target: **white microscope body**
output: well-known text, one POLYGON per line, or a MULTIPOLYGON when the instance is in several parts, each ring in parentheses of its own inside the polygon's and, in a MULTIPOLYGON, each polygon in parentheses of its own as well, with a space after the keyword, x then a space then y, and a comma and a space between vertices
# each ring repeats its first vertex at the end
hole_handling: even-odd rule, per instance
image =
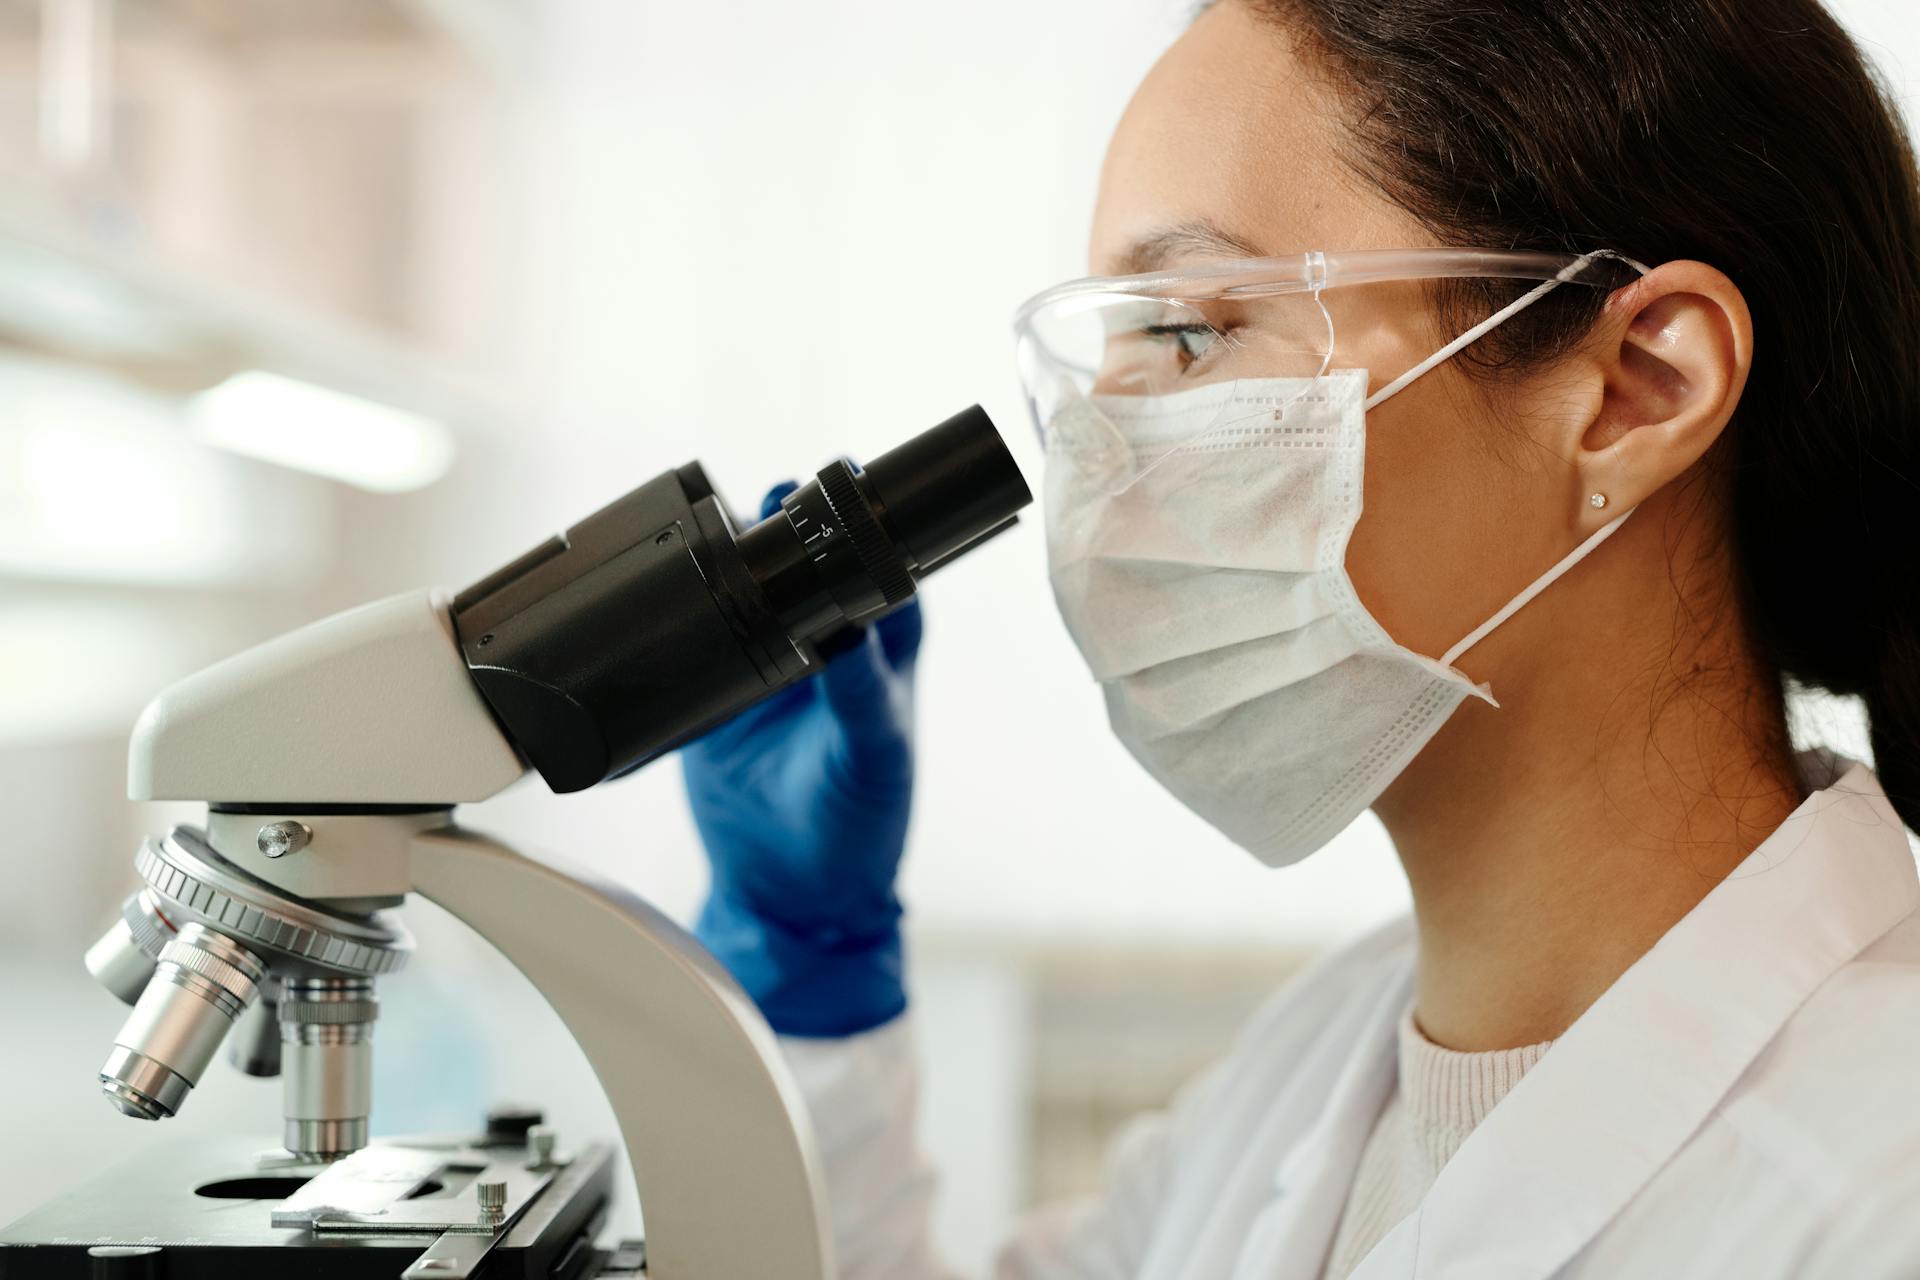
MULTIPOLYGON (((209 817, 204 843, 235 872, 307 904, 351 918, 419 892, 471 926, 511 960, 551 1004, 584 1050, 616 1114, 645 1215, 649 1274, 665 1277, 829 1277, 832 1273, 823 1195, 807 1117, 767 1026, 731 978, 682 930, 632 894, 529 857, 454 824, 450 807, 423 805, 422 796, 471 803, 495 794, 526 772, 468 677, 442 596, 422 591, 363 606, 296 631, 202 671, 161 693, 137 722, 130 758, 130 793, 146 801, 227 797, 209 817), (325 795, 325 811, 289 799, 325 795)), ((165 860, 161 891, 192 881, 186 901, 264 952, 269 945, 252 931, 262 909, 235 893, 222 897, 212 869, 193 866, 193 831, 143 850, 142 867, 165 860)))

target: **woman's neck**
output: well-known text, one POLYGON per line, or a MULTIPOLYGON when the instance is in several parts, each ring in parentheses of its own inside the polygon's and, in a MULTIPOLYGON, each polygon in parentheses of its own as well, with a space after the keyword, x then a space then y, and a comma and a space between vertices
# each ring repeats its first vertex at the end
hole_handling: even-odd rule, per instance
POLYGON ((1469 700, 1376 806, 1397 847, 1412 888, 1419 935, 1418 1011, 1421 1029, 1442 1046, 1469 1051, 1517 1047, 1555 1038, 1782 822, 1800 801, 1774 683, 1749 655, 1732 618, 1703 619, 1697 599, 1683 609, 1666 574, 1646 575, 1639 556, 1595 557, 1591 570, 1562 580, 1555 635, 1519 626, 1525 610, 1461 664, 1479 679, 1491 674, 1501 709, 1469 700), (1565 619, 1584 617, 1634 618, 1633 625, 1585 628, 1569 639, 1565 619))

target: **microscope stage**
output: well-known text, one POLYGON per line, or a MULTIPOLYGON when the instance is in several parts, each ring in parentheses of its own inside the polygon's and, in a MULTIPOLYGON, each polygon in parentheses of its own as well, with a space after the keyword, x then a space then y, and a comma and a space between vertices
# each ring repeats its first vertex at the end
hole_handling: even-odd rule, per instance
MULTIPOLYGON (((396 1280, 442 1237, 442 1228, 428 1223, 407 1229, 338 1230, 272 1226, 273 1210, 329 1166, 263 1157, 259 1140, 214 1139, 163 1145, 111 1169, 0 1229, 0 1274, 8 1280, 75 1279, 91 1276, 163 1277, 167 1280, 258 1280, 262 1277, 313 1277, 317 1280, 396 1280), (158 1248, 160 1255, 106 1262, 88 1251, 102 1247, 158 1248)), ((432 1275, 551 1280, 611 1274, 600 1268, 617 1260, 592 1247, 610 1195, 614 1151, 595 1143, 573 1155, 517 1215, 472 1268, 434 1269, 432 1275)), ((435 1139, 429 1149, 456 1159, 446 1172, 402 1199, 409 1216, 431 1220, 436 1202, 446 1203, 448 1221, 460 1221, 463 1194, 470 1197, 474 1148, 435 1139)), ((525 1162, 524 1146, 479 1148, 479 1156, 496 1161, 525 1162)), ((454 1242, 489 1239, 469 1232, 454 1242)))

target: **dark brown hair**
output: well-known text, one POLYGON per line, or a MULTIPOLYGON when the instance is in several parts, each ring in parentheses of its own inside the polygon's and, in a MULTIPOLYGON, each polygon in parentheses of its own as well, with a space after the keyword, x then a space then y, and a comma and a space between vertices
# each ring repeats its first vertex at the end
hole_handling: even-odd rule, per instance
MULTIPOLYGON (((1817 0, 1249 0, 1317 54, 1352 110, 1357 169, 1447 244, 1574 251, 1608 248, 1652 264, 1694 258, 1722 269, 1745 294, 1755 327, 1755 363, 1739 409, 1712 460, 1724 481, 1739 601, 1755 650, 1785 679, 1865 700, 1881 782, 1909 827, 1920 828, 1920 282, 1920 204, 1912 152, 1897 111, 1857 46, 1817 0)), ((1600 290, 1570 290, 1562 304, 1522 314, 1474 351, 1480 367, 1529 367, 1562 355, 1592 324, 1600 290)))

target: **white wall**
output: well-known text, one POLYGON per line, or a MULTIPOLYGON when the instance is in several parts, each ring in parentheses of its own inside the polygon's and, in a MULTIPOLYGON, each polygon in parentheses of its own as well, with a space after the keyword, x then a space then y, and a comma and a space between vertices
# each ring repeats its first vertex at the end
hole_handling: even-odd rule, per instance
POLYGON ((1846 24, 1887 77, 1889 84, 1912 120, 1914 115, 1920 72, 1920 9, 1907 0, 1826 0, 1828 7, 1846 24))

